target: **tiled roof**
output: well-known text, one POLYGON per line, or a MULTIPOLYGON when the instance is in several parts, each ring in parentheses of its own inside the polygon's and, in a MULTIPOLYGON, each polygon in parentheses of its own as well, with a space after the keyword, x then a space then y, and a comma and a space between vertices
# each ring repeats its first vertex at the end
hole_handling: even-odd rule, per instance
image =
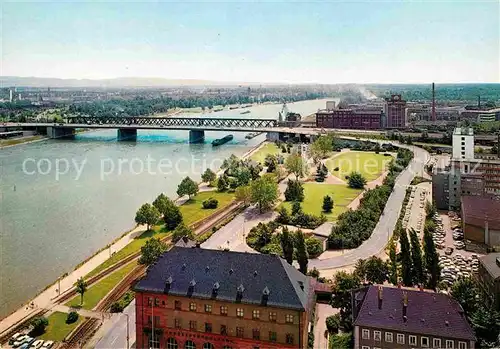
POLYGON ((491 253, 486 255, 479 258, 480 262, 485 268, 495 281, 496 280, 500 278, 500 267, 497 263, 497 260, 500 260, 500 253, 491 253))
POLYGON ((445 294, 408 289, 402 289, 394 287, 382 287, 382 301, 379 303, 378 286, 370 286, 362 304, 354 325, 372 327, 432 336, 466 340, 475 340, 474 334, 464 315, 461 307, 455 300, 445 294), (406 321, 403 315, 403 308, 404 291, 407 295, 406 321))
POLYGON ((134 290, 206 299, 214 299, 251 304, 265 305, 300 310, 307 309, 310 278, 305 276, 278 256, 270 255, 192 248, 175 247, 163 254, 156 263, 149 268, 146 277, 136 284, 134 290))

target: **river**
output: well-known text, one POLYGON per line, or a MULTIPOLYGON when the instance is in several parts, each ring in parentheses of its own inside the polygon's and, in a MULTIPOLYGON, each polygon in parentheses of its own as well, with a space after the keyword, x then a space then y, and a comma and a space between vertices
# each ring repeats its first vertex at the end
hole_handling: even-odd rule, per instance
MULTIPOLYGON (((74 140, 50 140, 0 149, 0 319, 26 302, 61 275, 72 270, 78 264, 134 226, 135 212, 140 205, 154 199, 161 191, 174 198, 179 181, 187 175, 196 180, 200 179, 201 172, 207 167, 217 169, 223 160, 232 154, 241 156, 265 138, 264 134, 249 141, 245 139, 246 133, 233 133, 234 139, 229 143, 213 149, 210 143, 213 139, 222 137, 229 132, 206 132, 206 143, 193 145, 187 143, 188 131, 138 131, 137 142, 116 142, 116 130, 102 130, 77 135, 74 140)), ((276 118, 282 105, 270 104, 212 113, 208 116, 252 118, 276 118), (251 110, 249 114, 240 115, 242 110, 251 110)), ((325 106, 325 100, 314 100, 289 104, 289 110, 306 116, 325 106)))

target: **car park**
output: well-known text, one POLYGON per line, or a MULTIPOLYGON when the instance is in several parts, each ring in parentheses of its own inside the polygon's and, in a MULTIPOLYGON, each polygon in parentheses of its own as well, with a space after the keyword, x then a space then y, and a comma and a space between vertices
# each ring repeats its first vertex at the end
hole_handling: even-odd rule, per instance
POLYGON ((15 333, 8 341, 9 345, 11 345, 22 336, 25 336, 20 332, 15 333))
POLYGON ((23 344, 26 341, 24 340, 30 337, 26 335, 21 335, 23 336, 18 337, 16 340, 12 345, 12 347, 16 348, 23 344))
POLYGON ((24 342, 19 348, 22 349, 26 349, 30 348, 31 344, 35 341, 35 339, 31 337, 29 337, 29 339, 24 342))

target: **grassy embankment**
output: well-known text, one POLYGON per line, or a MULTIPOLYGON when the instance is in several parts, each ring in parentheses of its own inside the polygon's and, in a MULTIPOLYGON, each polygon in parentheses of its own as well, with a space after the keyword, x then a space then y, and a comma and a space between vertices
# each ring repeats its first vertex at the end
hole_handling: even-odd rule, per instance
MULTIPOLYGON (((309 214, 320 215, 322 211, 323 198, 326 194, 333 198, 334 203, 334 207, 331 213, 325 214, 328 221, 335 221, 339 215, 347 210, 347 206, 361 193, 361 190, 348 188, 346 185, 338 184, 310 183, 304 183, 304 200, 301 204, 304 212, 309 214)), ((290 213, 291 210, 292 202, 283 202, 281 205, 285 206, 290 213)))
POLYGON ((286 156, 287 154, 286 153, 282 153, 281 149, 274 143, 269 142, 269 143, 264 144, 260 149, 250 156, 250 159, 262 163, 260 164, 264 164, 264 162, 266 155, 270 154, 275 155, 280 155, 286 156))
POLYGON ((345 176, 349 175, 352 171, 360 172, 368 182, 377 179, 384 171, 389 163, 393 158, 389 156, 385 156, 381 154, 377 154, 373 152, 348 151, 340 154, 333 158, 326 161, 326 165, 328 169, 332 174, 340 179, 345 181, 345 176), (338 167, 338 172, 333 170, 338 167))
POLYGON ((58 312, 54 312, 47 318, 49 323, 43 334, 37 337, 37 338, 45 340, 50 340, 58 342, 62 341, 73 329, 85 319, 80 316, 77 321, 71 324, 66 323, 68 313, 58 312))
MULTIPOLYGON (((207 217, 217 211, 223 209, 229 205, 233 200, 234 195, 231 193, 211 191, 213 192, 201 192, 189 201, 180 206, 180 210, 183 216, 186 225, 190 225, 207 217), (210 197, 214 197, 219 201, 219 205, 217 209, 202 209, 202 202, 210 197)), ((152 231, 145 232, 136 238, 121 250, 115 253, 103 263, 86 275, 86 278, 90 277, 96 274, 130 255, 139 251, 140 249, 150 237, 162 238, 167 237, 169 233, 162 224, 154 227, 152 231)))

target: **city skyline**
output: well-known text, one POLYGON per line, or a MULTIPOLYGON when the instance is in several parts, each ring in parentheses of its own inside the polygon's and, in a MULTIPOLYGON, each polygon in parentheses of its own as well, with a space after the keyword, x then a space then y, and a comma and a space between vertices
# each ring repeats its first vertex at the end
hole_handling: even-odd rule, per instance
POLYGON ((138 4, 98 3, 3 3, 3 32, 2 76, 31 76, 70 79, 105 79, 123 77, 136 77, 207 80, 229 82, 280 83, 411 83, 499 82, 499 2, 484 2, 436 3, 381 2, 373 3, 249 3, 239 2, 217 3, 142 3, 138 4))

